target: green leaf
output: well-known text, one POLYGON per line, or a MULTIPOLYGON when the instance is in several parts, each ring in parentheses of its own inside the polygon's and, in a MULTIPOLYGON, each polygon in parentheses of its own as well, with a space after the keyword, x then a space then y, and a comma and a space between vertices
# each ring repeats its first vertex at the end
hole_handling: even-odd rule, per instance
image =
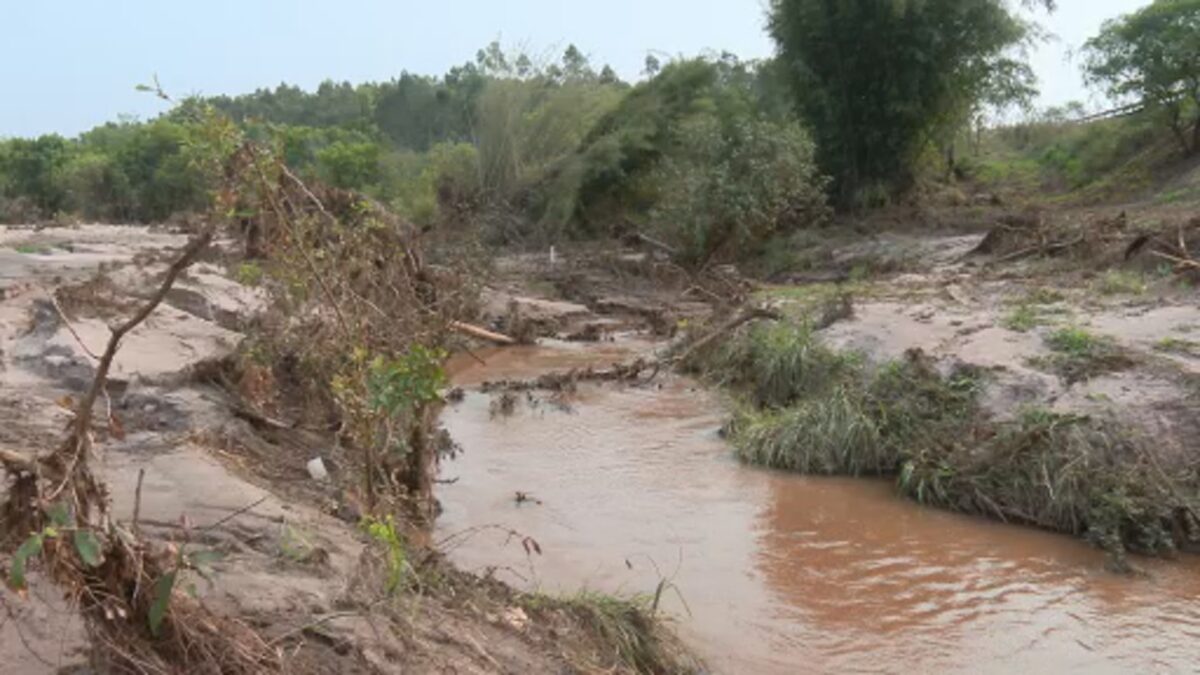
POLYGON ((53 525, 59 528, 68 528, 71 524, 71 518, 70 513, 67 507, 64 503, 59 503, 52 506, 47 512, 53 525))
POLYGON ((224 555, 221 551, 209 549, 194 552, 187 555, 187 560, 190 565, 197 567, 205 567, 210 566, 214 563, 223 559, 224 555))
POLYGON ((82 560, 88 567, 94 568, 99 566, 103 561, 100 543, 94 533, 89 530, 80 529, 75 531, 74 538, 74 545, 82 560))
POLYGON ((154 586, 154 598, 148 614, 149 625, 152 635, 158 638, 161 626, 166 614, 176 579, 177 571, 173 570, 158 578, 154 586))
POLYGON ((14 555, 8 582, 9 586, 14 590, 22 590, 26 588, 25 572, 28 559, 41 553, 43 544, 43 535, 38 533, 30 536, 18 549, 14 555))

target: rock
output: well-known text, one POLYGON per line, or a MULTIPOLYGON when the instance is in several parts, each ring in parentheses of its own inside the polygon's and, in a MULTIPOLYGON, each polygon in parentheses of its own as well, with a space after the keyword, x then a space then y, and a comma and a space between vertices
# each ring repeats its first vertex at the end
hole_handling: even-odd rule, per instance
POLYGON ((328 472, 323 461, 319 456, 310 461, 306 466, 310 476, 313 480, 322 481, 328 479, 328 472))

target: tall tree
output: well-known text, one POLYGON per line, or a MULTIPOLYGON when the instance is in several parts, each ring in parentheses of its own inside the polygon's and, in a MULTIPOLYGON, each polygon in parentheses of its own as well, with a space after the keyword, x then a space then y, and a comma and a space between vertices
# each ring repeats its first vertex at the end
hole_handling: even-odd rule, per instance
POLYGON ((1089 81, 1103 86, 1116 99, 1133 99, 1163 114, 1187 156, 1200 154, 1200 0, 1155 0, 1152 4, 1136 12, 1106 22, 1099 34, 1084 45, 1087 56, 1084 71, 1089 81))
POLYGON ((821 167, 834 178, 835 199, 845 207, 870 190, 903 191, 911 185, 918 157, 947 126, 966 123, 970 110, 994 88, 999 73, 1013 69, 1012 51, 1031 38, 1031 28, 1005 0, 772 0, 769 29, 778 46, 780 63, 792 84, 798 108, 815 133, 821 167))

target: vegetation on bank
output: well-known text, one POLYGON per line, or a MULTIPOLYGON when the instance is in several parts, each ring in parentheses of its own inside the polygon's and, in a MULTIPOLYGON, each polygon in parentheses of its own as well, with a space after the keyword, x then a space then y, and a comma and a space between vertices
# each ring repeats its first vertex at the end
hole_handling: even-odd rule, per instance
MULTIPOLYGON (((1087 44, 1085 72, 1095 87, 1141 111, 1130 117, 1080 124, 1081 106, 1028 114, 1036 83, 1022 56, 1039 34, 1019 9, 1053 2, 989 0, 911 2, 775 0, 767 7, 769 30, 779 49, 776 58, 748 63, 726 53, 663 63, 648 57, 642 82, 624 83, 610 67, 595 68, 574 45, 550 62, 489 45, 472 60, 437 77, 403 73, 392 81, 358 84, 326 82, 310 93, 288 85, 240 96, 185 101, 154 121, 109 123, 69 140, 58 136, 0 140, 0 223, 53 219, 152 222, 206 209, 214 187, 200 167, 193 120, 207 104, 228 115, 252 138, 269 142, 300 178, 368 195, 423 228, 457 229, 496 243, 544 244, 571 238, 644 233, 666 243, 686 266, 757 258, 788 234, 826 223, 826 201, 841 209, 875 205, 901 198, 923 183, 971 178, 1025 195, 1043 186, 1091 197, 1111 197, 1154 183, 1156 168, 1195 152, 1200 133, 1197 51, 1200 0, 1156 0, 1149 7, 1111 22, 1087 44), (1016 107, 1028 113, 1020 125, 989 129, 989 118, 1016 107)), ((1188 185, 1162 198, 1187 198, 1188 185)))
MULTIPOLYGON (((1192 504, 1181 496, 1200 492, 1200 471, 1163 469, 1146 440, 1111 419, 1061 414, 1038 408, 1024 410, 1012 421, 996 421, 985 413, 978 398, 987 385, 987 375, 967 368, 943 374, 922 353, 912 352, 900 361, 873 366, 860 356, 831 349, 803 322, 759 323, 742 329, 695 358, 688 367, 731 389, 741 403, 729 432, 740 458, 748 463, 818 475, 874 475, 895 477, 899 492, 926 504, 1082 536, 1113 553, 1119 563, 1126 551, 1165 554, 1200 543, 1200 525, 1192 504)), ((1061 353, 1085 360, 1103 346, 1087 335, 1066 328, 1050 338, 1061 353)))

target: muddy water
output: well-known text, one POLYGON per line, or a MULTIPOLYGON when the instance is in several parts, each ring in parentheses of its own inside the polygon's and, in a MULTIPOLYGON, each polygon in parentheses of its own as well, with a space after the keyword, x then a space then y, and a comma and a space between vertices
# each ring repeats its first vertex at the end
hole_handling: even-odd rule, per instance
MULTIPOLYGON (((724 416, 718 399, 683 379, 663 379, 661 388, 584 387, 566 411, 562 406, 521 404, 511 417, 492 417, 489 396, 473 392, 445 413, 444 422, 466 453, 443 467, 443 477, 458 479, 439 492, 445 511, 438 528, 455 562, 477 571, 494 567, 498 576, 523 587, 567 594, 585 589, 632 594, 652 592, 663 575, 678 589, 665 595, 663 605, 678 621, 679 632, 719 673, 874 672, 1193 672, 1200 667, 1200 561, 1139 561, 1150 575, 1132 580, 1106 573, 1102 554, 1073 539, 922 508, 894 496, 886 482, 801 477, 740 467, 716 432, 724 416), (508 529, 537 539, 544 554, 529 556, 508 529), (516 503, 515 491, 527 493, 537 502, 516 503)), ((550 369, 615 358, 615 347, 600 355, 577 347, 551 346, 482 354, 487 366, 461 361, 454 377, 466 386, 485 378, 531 376, 550 369)))

